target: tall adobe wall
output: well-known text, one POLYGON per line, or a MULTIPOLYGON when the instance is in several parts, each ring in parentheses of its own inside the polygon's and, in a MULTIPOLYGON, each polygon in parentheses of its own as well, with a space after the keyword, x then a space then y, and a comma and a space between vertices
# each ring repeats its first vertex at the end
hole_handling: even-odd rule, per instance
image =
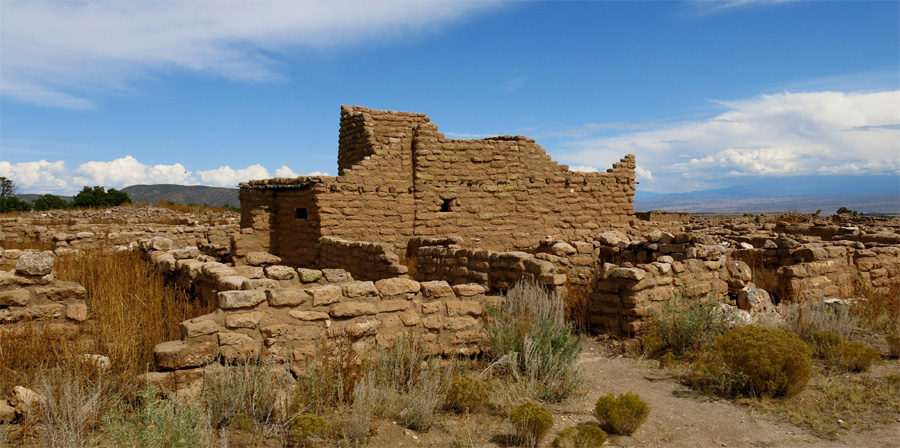
POLYGON ((241 185, 242 227, 258 230, 265 241, 260 244, 289 264, 314 266, 318 260, 318 241, 323 237, 390 243, 403 250, 412 237, 460 236, 488 250, 532 247, 547 236, 570 240, 587 240, 599 230, 627 227, 634 216, 632 201, 635 188, 634 155, 627 156, 604 173, 572 172, 552 160, 532 138, 503 136, 480 140, 448 140, 424 114, 342 107, 337 177, 281 178, 253 181, 241 185), (267 213, 268 229, 258 229, 261 212, 267 213))

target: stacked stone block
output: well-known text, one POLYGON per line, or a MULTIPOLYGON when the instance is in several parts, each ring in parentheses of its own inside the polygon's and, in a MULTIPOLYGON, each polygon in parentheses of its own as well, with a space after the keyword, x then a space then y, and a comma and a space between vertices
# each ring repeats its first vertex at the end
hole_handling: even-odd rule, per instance
POLYGON ((85 302, 86 290, 81 284, 57 280, 53 271, 55 258, 51 252, 23 251, 17 256, 15 271, 0 271, 0 338, 22 330, 24 325, 29 323, 46 324, 52 332, 76 333, 78 325, 88 319, 88 310, 85 302))

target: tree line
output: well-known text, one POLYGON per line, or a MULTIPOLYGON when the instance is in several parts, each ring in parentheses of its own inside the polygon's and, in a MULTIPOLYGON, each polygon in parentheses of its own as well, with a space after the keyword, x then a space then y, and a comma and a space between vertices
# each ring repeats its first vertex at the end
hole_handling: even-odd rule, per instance
POLYGON ((5 212, 28 211, 43 211, 55 209, 87 208, 96 207, 111 207, 132 202, 127 193, 111 188, 107 190, 101 186, 89 187, 85 185, 80 192, 74 196, 72 201, 67 201, 57 195, 47 194, 43 195, 31 202, 21 200, 15 196, 17 188, 13 180, 0 175, 0 213, 5 212))

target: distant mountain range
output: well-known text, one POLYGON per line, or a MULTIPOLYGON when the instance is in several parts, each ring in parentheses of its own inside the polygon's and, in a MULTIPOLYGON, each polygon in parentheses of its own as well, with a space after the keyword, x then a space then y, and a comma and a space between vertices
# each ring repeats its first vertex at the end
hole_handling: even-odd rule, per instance
POLYGON ((238 198, 239 188, 228 188, 201 186, 188 186, 169 184, 157 184, 155 185, 136 185, 127 187, 121 190, 129 195, 133 203, 144 202, 154 205, 161 199, 177 204, 190 204, 214 206, 219 207, 223 206, 240 207, 240 202, 238 198))
POLYGON ((652 210, 683 211, 695 213, 748 213, 793 211, 804 213, 811 213, 821 209, 824 215, 835 213, 838 208, 845 207, 865 213, 900 214, 900 176, 795 176, 780 178, 772 178, 753 183, 712 190, 705 190, 683 193, 671 193, 635 192, 634 208, 641 211, 652 210))

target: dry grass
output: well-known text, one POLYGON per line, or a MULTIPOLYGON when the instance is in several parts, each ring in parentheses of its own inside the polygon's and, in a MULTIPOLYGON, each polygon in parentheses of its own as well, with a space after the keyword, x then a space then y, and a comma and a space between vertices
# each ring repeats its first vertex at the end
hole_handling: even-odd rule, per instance
POLYGON ((894 422, 900 413, 900 376, 895 374, 880 378, 845 374, 820 377, 817 382, 803 393, 789 400, 766 399, 760 400, 742 400, 743 403, 760 410, 785 416, 789 422, 806 428, 819 437, 835 440, 852 430, 856 432, 875 429, 894 422))
POLYGON ((143 259, 139 251, 113 251, 97 249, 86 251, 79 255, 60 258, 57 262, 57 274, 60 279, 81 283, 87 289, 87 301, 91 315, 97 322, 96 334, 99 351, 110 358, 114 367, 139 373, 154 365, 153 348, 158 343, 180 338, 179 322, 210 312, 215 309, 215 304, 192 298, 182 291, 166 284, 163 274, 143 259))
POLYGON ((788 289, 780 278, 777 272, 778 266, 773 266, 766 263, 765 251, 760 249, 752 250, 737 250, 732 253, 732 259, 745 262, 752 269, 752 281, 758 287, 767 291, 777 301, 790 301, 791 299, 788 289))
POLYGON ((580 334, 588 334, 590 322, 589 320, 590 312, 589 306, 591 289, 589 284, 573 284, 570 282, 566 288, 566 292, 563 298, 564 302, 564 310, 565 320, 571 324, 574 331, 580 334))

